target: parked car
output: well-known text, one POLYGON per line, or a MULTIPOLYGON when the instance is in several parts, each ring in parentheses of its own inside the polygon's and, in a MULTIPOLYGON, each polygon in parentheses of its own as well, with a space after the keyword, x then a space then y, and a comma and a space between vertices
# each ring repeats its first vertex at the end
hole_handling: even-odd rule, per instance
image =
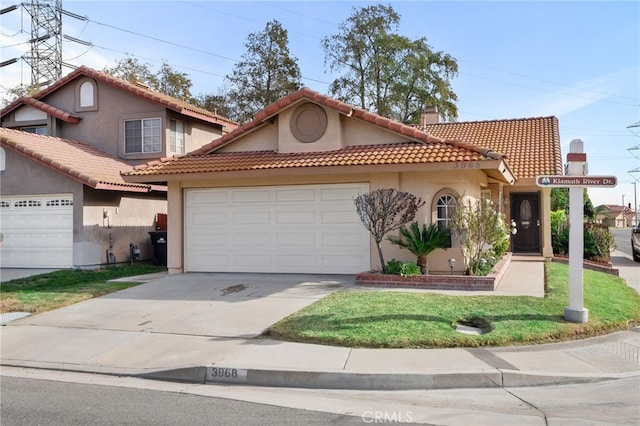
POLYGON ((639 262, 640 262, 640 224, 639 224, 634 228, 632 229, 631 240, 632 253, 634 261, 639 262))

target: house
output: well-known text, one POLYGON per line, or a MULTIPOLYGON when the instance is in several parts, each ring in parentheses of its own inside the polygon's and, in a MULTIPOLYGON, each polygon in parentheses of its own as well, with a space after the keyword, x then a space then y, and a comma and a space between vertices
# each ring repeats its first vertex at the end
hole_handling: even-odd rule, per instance
POLYGON ((1 224, 0 263, 1 267, 39 267, 56 268, 93 266, 113 261, 112 253, 118 262, 130 260, 130 245, 139 247, 142 259, 150 259, 153 253, 148 232, 156 229, 154 220, 158 213, 166 213, 166 184, 129 184, 121 178, 120 173, 136 165, 193 150, 237 127, 232 121, 213 113, 152 90, 86 67, 80 67, 37 95, 19 98, 0 111, 0 204, 1 224))
POLYGON ((603 205, 597 206, 596 211, 597 211, 596 220, 599 223, 603 223, 610 227, 627 227, 634 226, 635 220, 635 212, 631 209, 631 205, 627 206, 605 204, 603 205))
MULTIPOLYGON (((402 124, 303 88, 266 107, 251 121, 188 155, 140 166, 122 176, 127 182, 153 184, 159 182, 168 183, 168 230, 169 240, 168 267, 170 273, 215 271, 220 272, 356 273, 380 267, 375 246, 356 213, 353 200, 360 194, 380 188, 393 188, 420 196, 426 202, 417 215, 418 222, 447 224, 456 200, 463 195, 491 198, 508 218, 516 219, 518 230, 512 241, 513 252, 552 256, 549 216, 550 190, 534 185, 537 174, 561 174, 562 166, 557 119, 553 117, 468 123, 425 123, 427 131, 402 124)), ((448 258, 458 258, 456 269, 463 270, 460 249, 436 250, 430 257, 431 271, 449 271, 448 258)), ((385 243, 386 258, 413 259, 410 253, 385 243)))

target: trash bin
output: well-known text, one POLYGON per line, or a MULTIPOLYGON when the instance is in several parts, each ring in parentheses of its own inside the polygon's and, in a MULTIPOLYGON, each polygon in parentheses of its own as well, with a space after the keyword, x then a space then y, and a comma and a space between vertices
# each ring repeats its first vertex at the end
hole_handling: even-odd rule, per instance
POLYGON ((153 264, 167 267, 167 231, 152 231, 149 232, 154 251, 154 255, 153 264))

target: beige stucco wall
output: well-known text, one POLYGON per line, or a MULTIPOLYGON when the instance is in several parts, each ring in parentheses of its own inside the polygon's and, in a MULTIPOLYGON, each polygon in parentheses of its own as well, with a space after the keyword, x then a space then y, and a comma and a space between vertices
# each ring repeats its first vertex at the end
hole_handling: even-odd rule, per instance
POLYGON ((222 133, 221 126, 211 124, 170 111, 161 105, 144 98, 89 78, 81 77, 71 82, 40 100, 55 107, 82 117, 81 122, 74 124, 50 118, 45 120, 39 119, 16 122, 15 117, 24 109, 33 109, 29 106, 24 106, 4 117, 1 124, 5 127, 11 127, 48 124, 51 134, 61 138, 88 142, 105 152, 137 163, 174 155, 169 149, 169 118, 183 121, 185 134, 185 152, 191 151, 220 137, 222 133), (160 118, 164 129, 165 143, 160 153, 142 153, 126 154, 124 148, 123 119, 141 119, 143 118, 160 118), (85 81, 95 82, 96 89, 97 108, 80 108, 77 103, 78 87, 85 81))
POLYGON ((130 260, 129 244, 137 245, 141 251, 140 260, 151 260, 153 256, 153 247, 148 233, 155 230, 155 223, 156 213, 167 213, 167 203, 163 193, 140 194, 124 193, 113 191, 99 191, 85 187, 85 205, 83 211, 83 232, 82 239, 74 243, 74 261, 83 266, 104 264, 106 260, 106 251, 111 244, 117 263, 130 260))

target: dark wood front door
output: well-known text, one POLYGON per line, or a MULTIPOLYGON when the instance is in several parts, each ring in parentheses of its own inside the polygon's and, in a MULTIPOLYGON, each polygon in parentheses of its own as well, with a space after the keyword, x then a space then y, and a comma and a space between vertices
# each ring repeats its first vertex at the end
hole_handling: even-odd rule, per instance
POLYGON ((512 236, 512 251, 515 253, 540 253, 540 193, 515 193, 511 195, 511 218, 516 224, 517 233, 512 236))

